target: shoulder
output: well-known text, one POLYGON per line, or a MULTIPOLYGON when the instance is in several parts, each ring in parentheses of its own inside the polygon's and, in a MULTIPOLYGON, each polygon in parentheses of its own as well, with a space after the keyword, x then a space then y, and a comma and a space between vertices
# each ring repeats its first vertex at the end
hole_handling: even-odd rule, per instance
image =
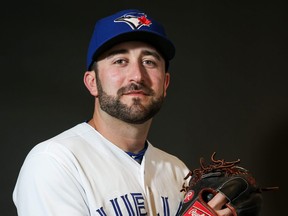
POLYGON ((81 123, 57 135, 34 146, 30 151, 26 157, 20 171, 19 178, 32 179, 40 179, 38 178, 48 179, 53 176, 57 176, 58 174, 65 175, 65 172, 68 176, 72 173, 77 173, 77 167, 76 169, 77 159, 74 152, 78 152, 74 148, 80 148, 85 146, 84 138, 84 134, 89 134, 91 129, 87 124, 81 123), (57 175, 51 175, 52 173, 57 175))
POLYGON ((39 143, 33 147, 27 156, 27 158, 34 157, 38 155, 46 155, 55 156, 59 154, 64 154, 74 150, 73 149, 73 148, 82 147, 86 144, 84 143, 89 143, 89 135, 95 133, 89 125, 85 123, 81 123, 51 138, 39 143))
POLYGON ((43 173, 49 175, 49 172, 59 172, 59 170, 74 170, 77 162, 77 158, 75 156, 79 148, 85 148, 85 146, 89 146, 89 141, 85 141, 85 137, 89 136, 91 128, 85 123, 81 123, 51 138, 37 144, 31 149, 24 160, 23 164, 21 168, 21 174, 28 173, 28 175, 32 175, 32 172, 37 175, 37 173, 43 173), (89 134, 86 136, 83 134, 89 134))

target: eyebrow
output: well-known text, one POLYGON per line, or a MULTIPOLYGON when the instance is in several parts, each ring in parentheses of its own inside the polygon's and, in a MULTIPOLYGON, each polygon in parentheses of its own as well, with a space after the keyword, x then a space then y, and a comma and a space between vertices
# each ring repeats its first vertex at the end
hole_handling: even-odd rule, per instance
POLYGON ((128 53, 128 50, 124 49, 115 49, 117 50, 113 50, 107 53, 105 58, 110 58, 115 55, 120 54, 124 54, 128 53))
MULTIPOLYGON (((126 49, 115 49, 117 50, 112 50, 106 54, 106 58, 108 59, 115 55, 120 54, 127 54, 129 51, 126 49)), ((148 50, 146 49, 142 51, 142 54, 145 56, 152 56, 156 58, 156 59, 160 61, 161 60, 160 53, 159 55, 157 51, 148 50)))
POLYGON ((145 55, 150 55, 154 57, 158 60, 160 61, 161 59, 160 54, 159 56, 158 52, 149 50, 144 50, 142 53, 145 55))

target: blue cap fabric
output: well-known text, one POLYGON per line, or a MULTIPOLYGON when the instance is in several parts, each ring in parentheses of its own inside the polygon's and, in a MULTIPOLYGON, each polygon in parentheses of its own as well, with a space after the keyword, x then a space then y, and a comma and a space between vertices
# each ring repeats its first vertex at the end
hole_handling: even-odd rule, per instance
POLYGON ((110 16, 100 19, 96 24, 90 42, 88 49, 87 64, 87 69, 90 70, 90 68, 93 63, 100 54, 115 45, 122 42, 135 40, 136 41, 143 41, 148 43, 155 47, 163 56, 166 61, 170 60, 174 57, 175 53, 175 48, 172 42, 168 39, 163 26, 152 18, 148 16, 143 12, 133 9, 124 10, 110 16))

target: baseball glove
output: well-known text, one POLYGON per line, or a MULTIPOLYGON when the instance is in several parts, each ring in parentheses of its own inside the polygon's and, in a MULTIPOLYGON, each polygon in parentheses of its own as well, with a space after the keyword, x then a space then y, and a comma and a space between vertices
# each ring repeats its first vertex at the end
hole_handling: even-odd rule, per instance
POLYGON ((215 151, 211 157, 211 163, 205 166, 203 157, 200 160, 201 167, 189 172, 184 181, 190 177, 188 187, 184 183, 182 191, 185 191, 185 196, 179 216, 216 216, 217 214, 207 203, 219 192, 223 194, 227 199, 228 201, 223 208, 227 207, 232 211, 234 216, 259 216, 262 205, 262 191, 267 190, 273 190, 277 187, 265 188, 260 188, 256 183, 255 179, 249 171, 237 165, 240 161, 239 159, 235 161, 229 162, 222 160, 215 160, 215 151))

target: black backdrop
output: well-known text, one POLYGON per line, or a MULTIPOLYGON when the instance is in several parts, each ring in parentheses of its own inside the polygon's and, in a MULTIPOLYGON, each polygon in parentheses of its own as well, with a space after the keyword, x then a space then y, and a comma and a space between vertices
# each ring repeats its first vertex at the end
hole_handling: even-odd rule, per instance
POLYGON ((224 158, 228 160, 241 159, 241 163, 252 171, 262 186, 281 186, 278 192, 268 192, 264 194, 263 216, 283 215, 287 190, 281 171, 286 171, 287 161, 284 149, 288 139, 287 128, 288 123, 287 50, 287 8, 283 1, 274 1, 266 2, 226 0, 216 1, 194 0, 180 1, 159 0, 149 1, 132 0, 88 1, 51 1, 30 1, 8 2, 1 6, 0 20, 1 106, 1 139, 0 214, 4 216, 16 216, 16 211, 12 201, 12 192, 18 173, 26 155, 34 145, 71 127, 91 117, 93 100, 83 85, 82 79, 85 68, 87 46, 96 20, 101 17, 121 9, 134 8, 142 9, 163 23, 177 48, 177 54, 171 65, 172 82, 162 110, 155 118, 149 137, 153 144, 181 158, 193 169, 199 165, 199 157, 203 156, 208 159, 213 151, 217 151, 216 158, 224 158))

